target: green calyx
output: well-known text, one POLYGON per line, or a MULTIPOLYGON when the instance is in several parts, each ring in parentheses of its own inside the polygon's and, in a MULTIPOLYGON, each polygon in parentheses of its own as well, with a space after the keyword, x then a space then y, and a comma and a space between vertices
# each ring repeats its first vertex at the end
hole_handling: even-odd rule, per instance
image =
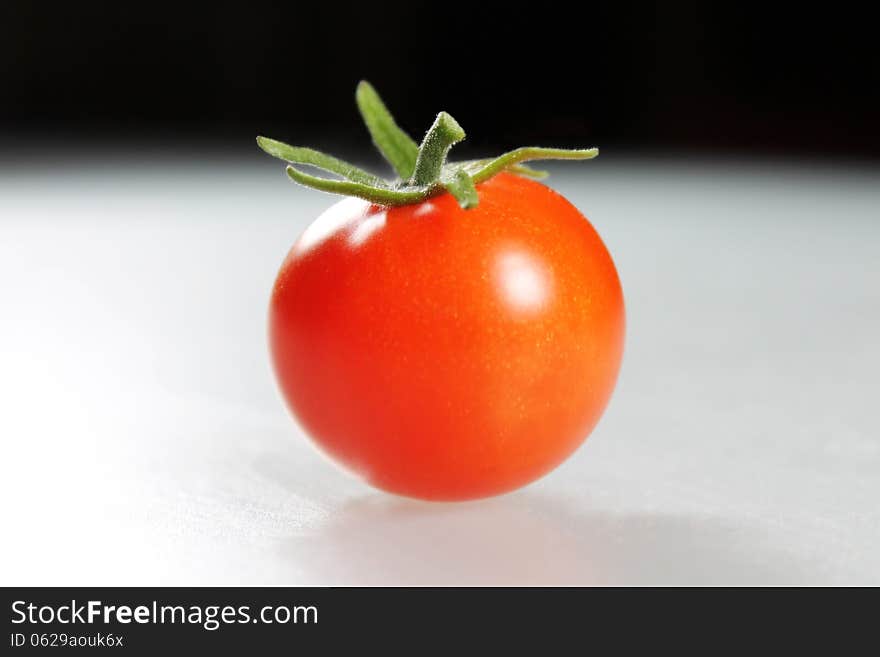
POLYGON ((344 161, 309 148, 297 147, 264 137, 257 137, 257 143, 265 152, 288 163, 286 171, 289 177, 302 185, 327 192, 359 197, 373 203, 391 207, 417 203, 444 192, 452 194, 464 209, 476 207, 479 201, 476 185, 503 171, 534 178, 544 178, 548 173, 533 169, 521 163, 532 160, 566 159, 575 160, 591 159, 598 155, 598 149, 562 149, 531 147, 518 148, 493 159, 447 162, 446 158, 451 147, 465 138, 465 132, 454 118, 446 112, 441 112, 419 145, 399 127, 375 90, 368 82, 362 81, 357 87, 356 102, 375 145, 399 176, 397 180, 387 181, 344 161), (306 165, 337 176, 331 179, 305 173, 295 165, 306 165))

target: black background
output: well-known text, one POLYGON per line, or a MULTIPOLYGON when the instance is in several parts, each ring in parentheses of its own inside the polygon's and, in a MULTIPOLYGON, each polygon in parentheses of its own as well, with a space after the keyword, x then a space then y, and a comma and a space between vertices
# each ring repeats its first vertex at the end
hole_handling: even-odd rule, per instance
POLYGON ((880 154, 878 67, 880 53, 869 17, 840 3, 776 5, 723 2, 528 4, 373 2, 356 5, 332 2, 253 2, 217 0, 209 3, 44 2, 5 0, 0 4, 0 140, 19 143, 30 138, 87 137, 94 143, 136 138, 182 143, 197 139, 217 139, 232 145, 259 132, 294 141, 367 146, 351 97, 360 77, 373 81, 406 128, 419 137, 439 109, 449 110, 468 130, 470 144, 503 147, 535 142, 547 145, 581 144, 634 149, 875 158, 880 154))

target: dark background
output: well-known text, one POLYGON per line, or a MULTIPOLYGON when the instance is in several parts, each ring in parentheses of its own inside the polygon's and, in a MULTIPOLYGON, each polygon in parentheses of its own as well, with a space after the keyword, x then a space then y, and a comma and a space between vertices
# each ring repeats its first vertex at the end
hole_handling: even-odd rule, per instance
POLYGON ((880 53, 869 17, 838 4, 777 6, 700 2, 633 4, 620 2, 512 4, 500 9, 485 3, 370 3, 213 1, 200 6, 175 3, 36 2, 31 0, 4 0, 0 5, 0 144, 25 146, 31 139, 88 138, 92 144, 154 141, 182 146, 204 140, 250 149, 256 132, 302 143, 360 148, 369 144, 358 121, 352 95, 357 80, 367 78, 377 86, 403 125, 418 138, 440 108, 450 111, 468 130, 470 145, 489 148, 535 143, 546 145, 580 144, 651 152, 670 151, 876 158, 880 155, 878 74, 880 53))

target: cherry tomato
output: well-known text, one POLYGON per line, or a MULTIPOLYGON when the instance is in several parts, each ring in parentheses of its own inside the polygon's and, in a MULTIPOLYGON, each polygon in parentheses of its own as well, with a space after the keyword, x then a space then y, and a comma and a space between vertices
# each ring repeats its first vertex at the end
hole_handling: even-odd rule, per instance
POLYGON ((317 219, 298 240, 282 265, 270 299, 270 349, 280 388, 292 412, 323 452, 373 485, 393 493, 431 500, 461 500, 501 494, 529 483, 557 466, 583 442, 599 419, 612 393, 622 357, 625 319, 621 286, 612 260, 595 229, 567 199, 539 183, 504 172, 478 185, 480 204, 464 211, 448 193, 414 205, 386 208, 353 197, 340 201, 317 219))

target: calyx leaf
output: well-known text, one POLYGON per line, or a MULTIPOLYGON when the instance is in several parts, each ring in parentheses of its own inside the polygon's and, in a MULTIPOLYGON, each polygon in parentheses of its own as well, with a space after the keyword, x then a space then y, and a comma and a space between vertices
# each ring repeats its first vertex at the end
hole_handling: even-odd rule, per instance
POLYGON ((598 155, 598 149, 565 149, 534 147, 519 148, 495 158, 448 163, 446 159, 450 148, 465 138, 465 132, 454 118, 445 112, 440 112, 419 146, 399 127, 376 91, 368 82, 362 81, 357 87, 356 102, 375 145, 400 176, 397 181, 386 181, 352 164, 310 148, 293 146, 273 139, 258 136, 257 143, 265 152, 288 163, 287 174, 294 182, 322 191, 359 197, 378 205, 397 206, 417 203, 446 191, 452 194, 464 210, 479 204, 478 184, 503 171, 534 178, 546 178, 546 172, 533 169, 521 163, 534 160, 575 160, 592 159, 598 155), (326 178, 305 173, 293 165, 306 165, 333 174, 338 178, 326 178))

